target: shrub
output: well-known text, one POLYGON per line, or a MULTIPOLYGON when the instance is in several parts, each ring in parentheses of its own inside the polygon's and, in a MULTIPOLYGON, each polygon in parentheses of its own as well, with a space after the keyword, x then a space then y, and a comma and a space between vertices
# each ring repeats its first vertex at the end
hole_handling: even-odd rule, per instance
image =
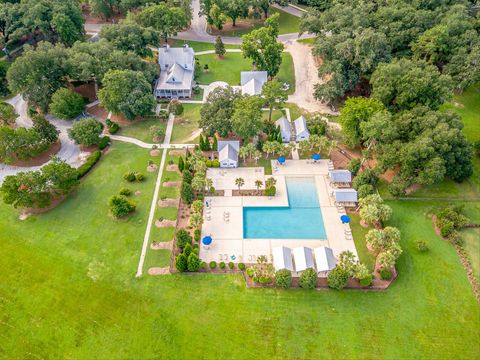
POLYGON ((188 258, 191 253, 192 253, 193 249, 190 243, 187 243, 183 249, 183 252, 187 258, 188 258))
POLYGON ((216 168, 220 167, 220 164, 218 159, 214 159, 213 161, 212 159, 212 167, 216 168))
POLYGON ((339 290, 343 289, 346 285, 348 281, 349 276, 348 272, 343 269, 339 267, 335 267, 332 271, 329 272, 327 282, 328 280, 328 286, 333 289, 339 290))
POLYGON ((214 269, 218 266, 217 265, 216 261, 212 261, 209 263, 209 267, 212 269, 214 269))
POLYGON ((187 270, 188 268, 188 261, 186 256, 184 256, 186 255, 182 253, 178 255, 177 256, 175 260, 175 266, 178 271, 183 272, 187 270))
POLYGON ((259 278, 257 276, 253 276, 252 279, 252 280, 254 283, 258 283, 259 282, 259 278))
POLYGON ((253 277, 254 273, 254 269, 252 268, 248 268, 246 269, 246 273, 249 277, 253 277))
POLYGON ((207 159, 206 162, 205 161, 207 167, 212 167, 212 160, 207 159))
POLYGON ((454 244, 458 245, 462 245, 463 244, 463 240, 460 234, 456 229, 449 234, 448 239, 450 241, 454 244))
POLYGON ((124 173, 123 177, 124 179, 125 180, 129 182, 134 182, 136 180, 136 176, 134 172, 131 171, 129 172, 124 173))
POLYGON ((85 163, 80 166, 77 170, 78 175, 78 179, 79 179, 89 172, 93 166, 97 163, 101 156, 101 152, 98 150, 89 155, 85 163))
POLYGON ((193 202, 194 196, 192 186, 187 182, 183 181, 182 183, 181 192, 181 197, 183 201, 187 204, 191 204, 193 202))
POLYGON ((225 269, 225 265, 226 267, 225 262, 224 263, 223 261, 219 263, 219 267, 222 269, 225 269))
POLYGON ((118 132, 120 128, 120 127, 117 122, 112 122, 112 123, 108 128, 109 133, 113 135, 114 134, 118 132))
POLYGON ((200 264, 201 269, 206 269, 207 265, 207 263, 203 261, 202 263, 201 261, 201 266, 200 264))
POLYGON ((197 247, 196 249, 194 246, 193 250, 193 254, 194 253, 197 255, 199 255, 199 248, 197 247))
POLYGON ((177 100, 173 100, 169 103, 168 108, 168 112, 173 114, 177 116, 182 114, 184 110, 183 105, 177 100))
POLYGON ((183 173, 183 182, 185 182, 191 184, 193 177, 192 173, 188 170, 185 170, 183 173))
POLYGON ((359 187, 357 191, 358 191, 358 196, 360 199, 365 197, 374 193, 375 191, 373 186, 369 184, 364 184, 359 187))
POLYGON ((165 135, 165 128, 159 125, 154 125, 149 128, 150 135, 152 136, 152 140, 156 142, 161 140, 165 135))
POLYGON ((392 275, 390 271, 386 269, 382 269, 380 272, 380 276, 382 280, 388 280, 390 279, 392 275))
POLYGON ((180 172, 184 172, 183 171, 185 167, 185 164, 182 156, 180 156, 178 160, 178 168, 180 172))
POLYGON ((275 282, 277 287, 285 288, 289 288, 291 286, 292 282, 292 277, 291 272, 287 269, 280 269, 282 270, 278 270, 275 274, 275 282))
POLYGON ((145 179, 145 175, 144 175, 141 173, 137 173, 139 172, 135 173, 135 179, 140 182, 144 181, 145 179))
POLYGON ((3 101, 1 101, 0 104, 0 125, 9 125, 14 124, 16 119, 18 116, 13 105, 10 104, 3 101))
POLYGON ((103 125, 94 118, 87 118, 78 121, 74 123, 72 127, 68 131, 68 136, 78 144, 88 146, 98 144, 99 140, 99 137, 103 130, 103 125))
POLYGON ((104 137, 100 138, 98 145, 99 149, 102 150, 106 148, 110 143, 110 137, 106 136, 102 136, 104 137))
POLYGON ((415 243, 417 250, 421 252, 425 252, 429 250, 427 242, 423 240, 417 240, 415 243))
POLYGON ((229 262, 228 265, 229 269, 233 270, 234 268, 234 263, 233 262, 229 262))
POLYGON ((244 271, 246 267, 244 263, 240 263, 239 262, 238 267, 241 271, 244 271))
POLYGON ((348 163, 347 168, 354 176, 357 174, 361 166, 361 162, 360 159, 356 158, 354 158, 348 163))
POLYGON ((317 275, 316 271, 312 268, 309 268, 302 272, 299 282, 300 287, 304 288, 305 289, 313 289, 316 287, 317 281, 317 275))
POLYGON ((194 240, 195 242, 199 242, 201 237, 201 231, 199 229, 195 229, 194 234, 194 240))
POLYGON ((198 256, 194 253, 193 252, 188 256, 187 263, 187 267, 189 272, 193 272, 198 271, 201 265, 201 261, 198 256))
POLYGON ((370 274, 365 277, 359 280, 360 284, 361 285, 365 287, 369 286, 371 285, 373 280, 373 276, 370 274))
POLYGON ((268 196, 275 196, 276 192, 276 187, 274 186, 272 186, 265 189, 265 195, 268 196))
POLYGON ((182 249, 188 244, 190 244, 192 243, 192 239, 190 233, 184 229, 179 229, 176 233, 176 238, 177 246, 182 249))
POLYGON ((368 184, 373 186, 374 188, 377 184, 379 179, 374 169, 365 169, 360 173, 356 176, 352 183, 352 187, 357 190, 361 187, 360 186, 368 184))
POLYGON ((106 122, 107 127, 110 127, 113 123, 110 119, 106 119, 105 124, 106 122))
POLYGON ((119 195, 113 195, 109 200, 109 206, 111 214, 116 218, 120 218, 125 216, 132 212, 136 210, 136 205, 129 201, 125 196, 119 195))
POLYGON ((268 284, 272 282, 272 278, 268 276, 260 276, 259 281, 262 284, 268 284))
POLYGON ((51 102, 49 106, 51 113, 57 117, 63 119, 72 119, 76 117, 81 114, 85 107, 85 102, 82 96, 75 92, 65 88, 61 88, 52 95, 51 102))
POLYGON ((125 196, 130 196, 131 194, 131 190, 128 188, 122 188, 121 190, 120 188, 119 194, 125 196))

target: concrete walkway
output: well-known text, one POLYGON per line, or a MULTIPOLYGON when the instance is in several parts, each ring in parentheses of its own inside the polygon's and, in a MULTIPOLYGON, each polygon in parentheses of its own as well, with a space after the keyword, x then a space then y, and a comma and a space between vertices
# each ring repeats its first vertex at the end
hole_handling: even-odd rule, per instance
POLYGON ((136 277, 140 277, 143 273, 143 268, 145 260, 146 253, 148 246, 151 230, 155 213, 156 205, 157 205, 162 176, 169 145, 173 128, 174 118, 175 118, 173 114, 170 114, 167 125, 165 139, 162 147, 164 148, 157 177, 154 193, 152 200, 151 206, 146 229, 139 262, 137 270, 136 277))

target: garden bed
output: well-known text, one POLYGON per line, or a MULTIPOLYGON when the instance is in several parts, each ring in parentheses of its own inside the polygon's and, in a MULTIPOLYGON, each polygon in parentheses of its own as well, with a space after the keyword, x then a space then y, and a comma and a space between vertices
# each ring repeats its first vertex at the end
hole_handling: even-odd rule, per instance
POLYGON ((38 156, 32 158, 27 160, 17 160, 10 164, 11 166, 26 167, 39 166, 44 164, 48 162, 51 158, 51 157, 59 152, 61 148, 61 144, 60 140, 57 140, 49 149, 38 156))

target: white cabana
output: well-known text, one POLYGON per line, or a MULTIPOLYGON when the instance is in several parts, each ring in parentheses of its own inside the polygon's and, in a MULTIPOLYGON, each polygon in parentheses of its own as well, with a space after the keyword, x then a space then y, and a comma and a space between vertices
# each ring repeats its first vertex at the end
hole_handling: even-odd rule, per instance
POLYGON ((314 249, 315 260, 316 264, 317 272, 320 273, 326 273, 336 267, 336 260, 332 249, 328 247, 322 246, 314 249))
POLYGON ((283 269, 288 269, 286 270, 294 271, 294 269, 292 261, 292 256, 291 249, 283 246, 278 246, 280 247, 274 247, 272 250, 273 260, 273 264, 276 271, 283 269))
POLYGON ((315 269, 315 267, 312 249, 311 248, 303 247, 298 247, 293 250, 294 257, 295 267, 296 272, 301 272, 309 268, 311 268, 315 269))
POLYGON ((350 183, 352 180, 352 175, 350 171, 348 170, 330 170, 329 173, 329 177, 333 183, 350 183))
POLYGON ((335 189, 333 190, 335 201, 339 203, 354 203, 358 202, 358 195, 356 190, 354 189, 335 189))

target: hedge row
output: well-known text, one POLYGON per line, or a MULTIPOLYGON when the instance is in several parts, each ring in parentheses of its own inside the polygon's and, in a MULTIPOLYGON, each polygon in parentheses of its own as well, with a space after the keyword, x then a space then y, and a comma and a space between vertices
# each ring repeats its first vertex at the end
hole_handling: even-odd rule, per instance
POLYGON ((89 172, 92 167, 97 163, 101 156, 101 152, 102 151, 98 150, 94 152, 86 159, 88 160, 77 169, 78 173, 78 179, 79 179, 89 172))

